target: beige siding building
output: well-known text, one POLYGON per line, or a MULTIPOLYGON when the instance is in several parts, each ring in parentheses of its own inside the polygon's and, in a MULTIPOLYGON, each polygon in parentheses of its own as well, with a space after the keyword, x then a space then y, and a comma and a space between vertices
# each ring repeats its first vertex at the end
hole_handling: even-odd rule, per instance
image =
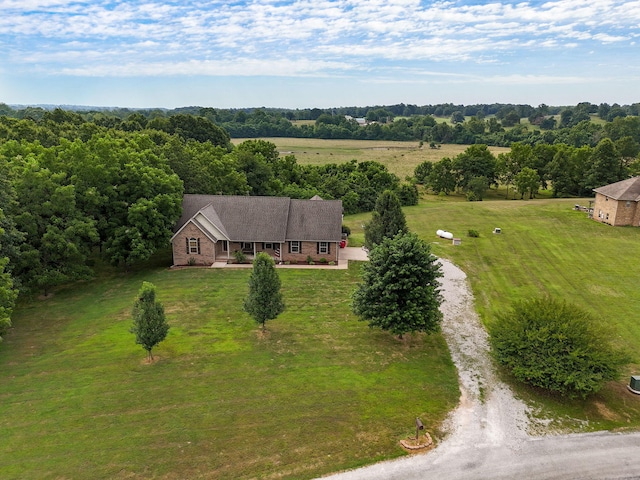
POLYGON ((640 208, 638 204, 640 201, 640 177, 635 177, 594 189, 596 195, 593 210, 593 219, 597 221, 615 226, 640 226, 640 208))

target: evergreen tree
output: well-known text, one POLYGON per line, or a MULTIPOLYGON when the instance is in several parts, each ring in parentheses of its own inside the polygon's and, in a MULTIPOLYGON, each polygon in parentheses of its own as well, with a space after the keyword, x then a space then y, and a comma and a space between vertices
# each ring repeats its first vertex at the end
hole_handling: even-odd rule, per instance
POLYGON ((133 308, 132 315, 134 323, 130 331, 136 335, 136 343, 142 346, 148 353, 149 359, 153 361, 152 348, 165 339, 169 330, 169 326, 166 321, 163 305, 155 300, 155 291, 156 287, 150 282, 143 282, 136 301, 133 308))
POLYGON ((400 201, 396 194, 390 190, 385 190, 380 196, 376 202, 375 209, 372 214, 371 221, 365 225, 364 231, 365 235, 365 245, 371 250, 385 238, 391 238, 400 233, 406 233, 408 230, 405 217, 401 207, 400 201))
POLYGON ((442 301, 439 288, 440 284, 437 279, 442 276, 440 266, 430 251, 429 245, 412 233, 400 233, 393 238, 386 238, 369 253, 370 261, 364 264, 362 282, 352 296, 354 313, 369 322, 369 326, 381 328, 401 337, 406 332, 431 332, 438 331, 442 316, 439 307, 442 301))
POLYGON ((273 259, 266 253, 261 252, 257 254, 253 263, 253 269, 249 281, 249 292, 244 302, 244 310, 257 322, 262 325, 262 329, 265 330, 265 322, 275 318, 284 311, 285 307, 280 290, 281 284, 279 277, 275 269, 275 264, 273 259))

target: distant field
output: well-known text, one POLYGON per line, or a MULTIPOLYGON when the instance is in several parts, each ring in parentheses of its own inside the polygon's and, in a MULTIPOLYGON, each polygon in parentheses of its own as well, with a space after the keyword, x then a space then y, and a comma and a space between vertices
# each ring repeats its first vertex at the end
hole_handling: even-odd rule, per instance
MULTIPOLYGON (((431 161, 438 161, 445 157, 454 157, 466 149, 469 145, 456 145, 446 144, 437 149, 431 149, 427 144, 420 148, 418 141, 405 142, 354 140, 333 140, 286 138, 275 137, 262 139, 275 144, 282 155, 294 155, 300 164, 322 165, 330 163, 343 163, 355 159, 360 162, 367 161, 376 161, 386 165, 389 170, 397 175, 402 179, 412 175, 416 166, 426 160, 431 161)), ((507 147, 488 147, 495 154, 511 151, 507 147)), ((235 145, 248 139, 232 139, 235 145)))
MULTIPOLYGON (((475 295, 477 308, 484 322, 489 325, 497 313, 506 311, 514 301, 546 293, 580 305, 616 327, 618 332, 615 341, 630 352, 634 360, 619 383, 612 383, 600 394, 585 402, 561 400, 527 389, 520 389, 519 393, 535 405, 556 417, 558 426, 576 430, 587 429, 640 428, 640 397, 628 393, 626 389, 631 374, 640 375, 640 270, 636 266, 640 253, 640 228, 607 226, 588 219, 585 213, 572 210, 575 203, 587 205, 588 199, 497 200, 471 203, 443 197, 427 196, 419 206, 404 208, 409 226, 432 244, 433 253, 450 259, 466 272, 475 295), (449 231, 463 240, 461 246, 453 246, 451 242, 437 237, 434 232, 439 229, 449 231), (469 228, 480 232, 480 238, 467 237, 469 228), (492 234, 494 227, 501 227, 503 234, 492 234)), ((362 239, 362 224, 367 221, 369 215, 353 215, 344 220, 351 228, 355 239, 362 239)))

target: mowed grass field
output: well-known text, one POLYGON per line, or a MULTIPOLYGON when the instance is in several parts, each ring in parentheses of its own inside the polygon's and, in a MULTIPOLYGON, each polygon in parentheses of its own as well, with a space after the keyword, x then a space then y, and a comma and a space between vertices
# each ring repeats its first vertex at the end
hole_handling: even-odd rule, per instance
MULTIPOLYGON (((540 391, 516 386, 519 394, 539 410, 539 415, 555 417, 552 425, 560 429, 582 430, 640 428, 640 397, 627 391, 629 376, 640 374, 640 272, 636 265, 640 254, 640 229, 631 227, 610 227, 587 218, 587 214, 573 209, 575 204, 589 205, 587 199, 498 200, 478 202, 469 202, 429 195, 417 206, 404 209, 409 227, 430 243, 435 254, 450 259, 466 272, 475 296, 476 307, 486 325, 490 326, 496 315, 509 309, 512 302, 539 295, 548 294, 577 304, 615 327, 617 334, 613 341, 628 351, 633 359, 620 381, 611 383, 599 394, 585 401, 561 399, 546 395, 540 391), (435 235, 437 229, 448 230, 463 241, 459 247, 435 235), (480 232, 480 238, 467 237, 469 228, 480 232), (491 233, 496 226, 502 229, 501 235, 491 233)), ((362 236, 362 225, 369 218, 365 214, 346 218, 356 240, 362 236)))
MULTIPOLYGON (((466 150, 469 145, 456 145, 446 144, 437 149, 431 149, 427 143, 421 147, 417 141, 406 142, 355 140, 334 140, 291 138, 261 138, 276 145, 281 155, 294 155, 300 164, 322 165, 332 163, 344 163, 354 159, 359 162, 370 161, 376 161, 385 165, 390 171, 398 176, 403 180, 408 176, 412 176, 417 165, 425 161, 438 161, 445 157, 452 158, 466 150)), ((494 155, 507 152, 511 150, 503 147, 489 147, 494 155)), ((248 139, 236 139, 231 140, 236 145, 248 139)))
MULTIPOLYGON (((268 333, 262 336, 256 323, 241 310, 250 270, 168 269, 171 259, 165 252, 143 268, 126 273, 101 267, 97 280, 59 289, 51 299, 23 299, 14 314, 14 327, 0 346, 0 479, 95 479, 161 479, 309 478, 405 454, 397 441, 412 434, 416 415, 438 439, 443 418, 457 403, 459 395, 455 370, 441 335, 407 337, 403 343, 356 320, 350 310, 349 297, 359 279, 359 264, 345 271, 279 269, 287 310, 277 319, 267 323, 268 333), (153 351, 158 360, 150 366, 129 331, 131 307, 144 280, 154 282, 171 327, 168 338, 153 351)), ((431 243, 434 254, 451 259, 467 273, 476 298, 476 306, 487 325, 513 301, 546 292, 576 303, 616 326, 616 342, 628 350, 633 360, 620 382, 609 383, 603 392, 585 401, 561 399, 515 385, 540 417, 553 417, 550 428, 563 431, 640 428, 640 397, 627 392, 628 374, 640 374, 640 295, 639 284, 640 229, 611 227, 594 222, 572 208, 580 199, 502 200, 494 191, 485 202, 468 203, 461 197, 424 196, 420 205, 404 209, 410 228, 431 243), (435 236, 436 229, 448 230, 463 240, 459 247, 435 236), (479 230, 480 238, 466 237, 468 229, 479 230), (501 235, 491 234, 494 227, 502 227, 501 235)), ((318 162, 378 159, 402 178, 427 157, 408 158, 408 152, 392 149, 396 141, 341 148, 339 140, 321 154, 304 146, 301 150, 318 162)), ((362 225, 370 215, 344 217, 353 232, 353 245, 362 239, 362 225)), ((441 150, 416 149, 416 155, 454 156, 467 146, 443 146, 441 150)), ((272 139, 281 151, 292 151, 294 139, 272 139)))
POLYGON ((14 314, 14 327, 0 346, 0 479, 180 479, 309 478, 405 454, 397 442, 412 433, 416 415, 437 438, 444 415, 457 404, 459 393, 456 374, 441 335, 417 335, 398 340, 357 320, 350 311, 350 296, 359 278, 359 263, 346 270, 279 270, 287 309, 280 317, 267 323, 267 335, 242 310, 250 269, 167 269, 171 257, 167 253, 143 270, 126 273, 105 269, 97 280, 60 289, 49 299, 24 299, 14 314), (153 351, 158 361, 151 365, 144 363, 146 353, 129 333, 131 308, 143 280, 154 283, 171 327, 168 338, 153 351))

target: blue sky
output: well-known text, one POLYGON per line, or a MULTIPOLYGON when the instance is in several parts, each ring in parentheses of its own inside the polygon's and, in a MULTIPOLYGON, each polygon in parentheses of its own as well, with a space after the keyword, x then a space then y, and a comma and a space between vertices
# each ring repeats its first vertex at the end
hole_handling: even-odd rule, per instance
POLYGON ((0 0, 0 102, 15 104, 64 104, 133 107, 174 107, 196 105, 219 108, 260 106, 295 108, 393 104, 480 103, 512 103, 572 105, 582 101, 628 104, 640 101, 640 1, 578 0, 511 2, 384 0, 258 0, 254 1, 168 0, 0 0))

